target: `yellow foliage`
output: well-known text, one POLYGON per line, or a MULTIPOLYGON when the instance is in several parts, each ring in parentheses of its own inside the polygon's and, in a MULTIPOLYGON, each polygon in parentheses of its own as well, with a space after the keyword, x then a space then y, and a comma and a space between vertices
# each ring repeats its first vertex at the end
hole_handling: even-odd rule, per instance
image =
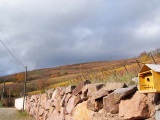
POLYGON ((12 82, 7 82, 5 84, 9 85, 12 84, 16 84, 12 82))
POLYGON ((69 84, 69 81, 67 81, 63 82, 57 83, 49 87, 54 88, 61 86, 65 86, 69 84))
POLYGON ((149 60, 149 56, 145 55, 143 55, 144 56, 141 56, 140 60, 142 61, 140 62, 145 62, 149 60))
POLYGON ((28 92, 28 95, 34 95, 42 93, 41 92, 39 89, 38 91, 28 92))

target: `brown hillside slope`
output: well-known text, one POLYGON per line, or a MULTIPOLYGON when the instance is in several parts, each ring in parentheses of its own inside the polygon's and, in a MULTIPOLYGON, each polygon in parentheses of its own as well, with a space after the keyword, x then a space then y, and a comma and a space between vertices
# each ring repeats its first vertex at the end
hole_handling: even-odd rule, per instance
MULTIPOLYGON (((142 62, 147 63, 153 63, 153 61, 149 55, 148 53, 143 53, 138 57, 127 59, 122 60, 106 61, 92 62, 76 64, 69 65, 52 68, 48 68, 30 71, 28 71, 27 88, 27 92, 34 94, 40 92, 44 92, 44 90, 51 88, 55 88, 58 86, 66 86, 72 84, 72 85, 77 84, 83 80, 88 79, 89 79, 93 82, 98 82, 117 81, 121 81, 126 82, 130 84, 131 77, 135 77, 139 70, 140 69, 136 61, 137 59, 140 63, 140 66, 143 66, 142 62), (32 92, 35 91, 37 92, 32 92)), ((5 94, 10 94, 14 96, 18 96, 23 94, 23 89, 24 73, 18 73, 13 75, 5 76, 8 79, 5 81, 10 83, 6 84, 6 91, 9 92, 5 94)), ((160 56, 156 54, 156 55, 153 56, 158 64, 159 62, 160 64, 160 56)), ((3 78, 1 78, 0 82, 3 82, 3 78)), ((1 90, 3 83, 2 85, 1 83, 0 88, 1 90)))

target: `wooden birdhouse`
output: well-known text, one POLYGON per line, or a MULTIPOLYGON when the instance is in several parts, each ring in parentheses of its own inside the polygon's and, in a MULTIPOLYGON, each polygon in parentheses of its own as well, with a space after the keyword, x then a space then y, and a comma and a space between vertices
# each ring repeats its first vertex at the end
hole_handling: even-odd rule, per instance
POLYGON ((156 93, 160 92, 160 65, 152 64, 147 64, 143 65, 143 66, 138 75, 139 81, 139 92, 142 93, 156 93))

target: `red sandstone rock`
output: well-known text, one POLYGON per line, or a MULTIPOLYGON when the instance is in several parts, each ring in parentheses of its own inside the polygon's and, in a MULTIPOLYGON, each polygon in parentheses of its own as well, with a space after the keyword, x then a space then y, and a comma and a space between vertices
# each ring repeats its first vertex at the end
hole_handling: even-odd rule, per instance
POLYGON ((45 108, 47 100, 47 96, 46 93, 45 93, 41 95, 40 101, 40 105, 44 108, 45 108))
POLYGON ((66 93, 61 100, 60 102, 60 106, 63 107, 65 106, 65 103, 66 93))
POLYGON ((65 115, 65 120, 74 120, 73 117, 69 114, 67 115, 65 115))
POLYGON ((45 110, 42 108, 40 108, 38 114, 40 116, 42 116, 43 115, 45 110))
POLYGON ((74 92, 73 91, 73 88, 74 90, 76 86, 71 86, 71 85, 67 87, 66 86, 65 93, 65 94, 70 93, 74 92))
POLYGON ((108 82, 108 84, 107 82, 103 88, 108 91, 113 91, 119 88, 123 88, 127 86, 125 85, 127 84, 115 82, 108 82))
POLYGON ((73 90, 73 95, 76 95, 82 92, 82 88, 87 84, 88 84, 92 83, 88 80, 86 80, 82 82, 73 90))
POLYGON ((119 109, 118 104, 114 97, 114 93, 112 93, 107 96, 103 98, 103 107, 106 112, 111 113, 111 112, 115 114, 116 113, 118 113, 119 109))
POLYGON ((96 83, 94 84, 88 84, 88 96, 91 97, 92 95, 93 94, 103 87, 105 85, 101 83, 96 83))
POLYGON ((45 108, 47 110, 49 110, 51 105, 51 100, 47 100, 45 108))
POLYGON ((132 120, 135 119, 142 119, 149 118, 150 114, 148 105, 147 104, 147 95, 143 94, 141 94, 137 92, 131 99, 125 100, 121 100, 119 107, 119 116, 124 117, 124 119, 132 120))
POLYGON ((149 93, 147 96, 147 102, 149 109, 150 113, 150 117, 154 116, 156 111, 156 102, 155 104, 156 93, 149 93))
POLYGON ((63 88, 57 87, 53 93, 52 96, 51 100, 54 101, 55 98, 61 94, 59 93, 63 90, 61 89, 63 88))
POLYGON ((61 105, 60 104, 62 99, 61 96, 57 96, 52 103, 53 103, 53 106, 55 106, 56 110, 59 112, 61 108, 61 105))
POLYGON ((98 111, 103 108, 103 99, 91 100, 90 98, 87 102, 87 109, 97 112, 95 111, 98 111))
POLYGON ((60 113, 55 110, 54 110, 49 118, 49 120, 64 120, 62 116, 61 117, 60 113))
POLYGON ((54 89, 50 89, 46 91, 47 97, 49 99, 53 98, 52 97, 52 95, 54 91, 54 89))
POLYGON ((91 100, 92 99, 94 99, 95 100, 103 97, 107 95, 108 95, 108 91, 102 88, 102 89, 99 90, 92 94, 91 100))
POLYGON ((146 95, 142 94, 142 98, 140 94, 137 98, 132 97, 131 99, 129 98, 132 96, 136 89, 136 87, 122 88, 120 87, 124 87, 124 84, 116 84, 116 83, 111 86, 108 84, 104 87, 98 84, 91 85, 89 84, 84 83, 74 89, 74 94, 76 94, 77 95, 72 95, 71 88, 66 89, 59 87, 52 93, 51 91, 46 91, 46 94, 39 95, 27 96, 26 107, 27 112, 31 115, 37 120, 120 120, 120 119, 123 115, 124 119, 139 119, 148 118, 154 115, 155 113, 155 106, 154 102, 155 98, 155 94, 150 94, 146 95), (87 92, 90 97, 89 100, 87 97, 87 92), (123 99, 121 103, 121 106, 119 106, 121 99, 123 99), (118 111, 119 111, 119 115, 120 117, 117 116, 118 111), (82 103, 82 99, 84 100, 88 100, 89 101, 83 101, 82 103), (116 87, 118 88, 120 89, 116 89, 116 87), (125 99, 129 99, 131 100, 127 100, 125 99), (104 110, 101 112, 99 111, 104 110))
POLYGON ((86 104, 87 109, 89 110, 96 111, 95 108, 95 100, 91 100, 89 99, 86 104))
POLYGON ((81 100, 80 95, 76 96, 72 96, 69 100, 66 107, 66 112, 70 114, 70 112, 71 114, 74 108, 77 104, 77 103, 81 102, 81 100))
POLYGON ((48 116, 51 116, 52 112, 56 109, 54 107, 50 107, 48 112, 48 116))
POLYGON ((65 100, 65 106, 67 104, 69 100, 72 96, 73 95, 69 93, 69 94, 66 95, 65 100))
POLYGON ((79 104, 76 106, 74 111, 73 112, 73 120, 91 120, 92 116, 94 113, 93 111, 87 109, 87 105, 86 107, 87 102, 85 100, 84 102, 79 104))
POLYGON ((115 102, 119 102, 122 98, 124 98, 129 95, 136 92, 137 88, 137 86, 130 86, 132 87, 124 88, 120 88, 115 90, 114 93, 114 99, 117 101, 115 102))

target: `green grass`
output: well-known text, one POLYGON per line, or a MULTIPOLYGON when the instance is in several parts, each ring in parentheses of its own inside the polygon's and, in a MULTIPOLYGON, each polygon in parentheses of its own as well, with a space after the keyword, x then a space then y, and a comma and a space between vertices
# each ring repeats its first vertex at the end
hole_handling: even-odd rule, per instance
POLYGON ((24 118, 29 117, 29 116, 26 111, 18 110, 17 113, 18 111, 19 116, 24 118))
POLYGON ((3 107, 1 101, 0 102, 0 108, 2 108, 3 107))

